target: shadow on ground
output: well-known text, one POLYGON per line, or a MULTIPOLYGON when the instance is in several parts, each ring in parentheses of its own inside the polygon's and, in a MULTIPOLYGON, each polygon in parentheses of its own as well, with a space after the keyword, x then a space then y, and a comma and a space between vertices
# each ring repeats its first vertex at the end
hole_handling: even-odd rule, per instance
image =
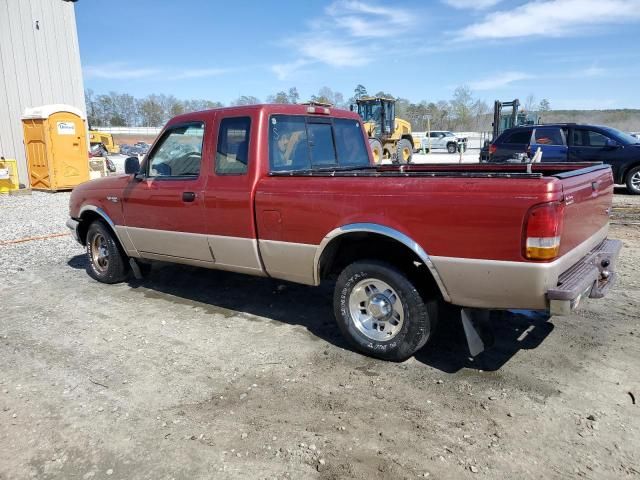
MULTIPOLYGON (((341 335, 335 323, 332 301, 333 285, 328 283, 318 287, 310 287, 284 281, 193 267, 157 262, 143 281, 129 280, 129 287, 140 290, 141 297, 168 301, 201 308, 210 313, 221 314, 229 318, 244 313, 283 323, 302 326, 315 336, 340 348, 355 351, 341 335)), ((530 311, 491 311, 491 321, 494 331, 495 343, 484 352, 470 359, 459 315, 459 309, 447 305, 441 312, 437 330, 427 346, 415 355, 415 360, 447 373, 454 373, 465 368, 493 371, 498 370, 521 349, 535 349, 554 329, 545 313, 530 311)), ((68 261, 69 266, 76 269, 86 269, 86 256, 78 255, 68 261)))

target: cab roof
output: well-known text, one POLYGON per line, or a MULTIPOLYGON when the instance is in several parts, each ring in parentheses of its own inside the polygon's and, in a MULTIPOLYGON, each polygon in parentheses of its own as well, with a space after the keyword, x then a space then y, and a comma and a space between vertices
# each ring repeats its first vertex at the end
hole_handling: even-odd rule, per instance
POLYGON ((169 120, 168 124, 172 124, 185 122, 202 120, 213 115, 234 116, 238 116, 254 114, 259 111, 267 115, 275 114, 294 115, 316 115, 320 118, 334 117, 360 120, 360 116, 355 112, 335 107, 328 107, 311 104, 255 104, 253 105, 247 105, 215 108, 208 110, 187 113, 176 116, 169 120), (326 111, 330 113, 323 113, 326 111))

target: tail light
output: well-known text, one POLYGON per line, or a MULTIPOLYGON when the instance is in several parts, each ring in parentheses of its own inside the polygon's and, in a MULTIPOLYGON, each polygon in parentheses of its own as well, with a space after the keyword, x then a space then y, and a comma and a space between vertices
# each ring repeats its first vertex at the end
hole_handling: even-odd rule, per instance
POLYGON ((564 209, 564 204, 559 202, 552 202, 536 206, 529 210, 525 223, 524 246, 524 254, 527 259, 536 260, 551 260, 555 258, 559 255, 561 237, 563 225, 564 209))
POLYGON ((490 144, 489 149, 489 154, 495 154, 495 153, 497 150, 497 146, 494 144, 490 144))

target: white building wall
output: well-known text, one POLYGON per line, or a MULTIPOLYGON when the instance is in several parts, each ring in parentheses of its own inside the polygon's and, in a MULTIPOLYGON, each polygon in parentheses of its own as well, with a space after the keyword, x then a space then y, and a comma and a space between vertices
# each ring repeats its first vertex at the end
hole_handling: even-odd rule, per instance
POLYGON ((0 156, 17 159, 20 183, 28 186, 28 177, 21 121, 21 116, 25 108, 57 103, 72 105, 85 112, 84 92, 74 8, 74 3, 62 0, 0 0, 0 156))

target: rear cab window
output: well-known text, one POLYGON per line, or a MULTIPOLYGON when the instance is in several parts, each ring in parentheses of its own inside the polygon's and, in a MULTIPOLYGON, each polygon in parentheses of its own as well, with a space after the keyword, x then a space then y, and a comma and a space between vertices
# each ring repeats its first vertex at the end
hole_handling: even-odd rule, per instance
POLYGON ((307 116, 281 115, 271 115, 269 122, 269 158, 271 171, 308 170, 319 168, 345 168, 359 166, 370 166, 370 161, 360 123, 355 119, 323 118, 307 116))

